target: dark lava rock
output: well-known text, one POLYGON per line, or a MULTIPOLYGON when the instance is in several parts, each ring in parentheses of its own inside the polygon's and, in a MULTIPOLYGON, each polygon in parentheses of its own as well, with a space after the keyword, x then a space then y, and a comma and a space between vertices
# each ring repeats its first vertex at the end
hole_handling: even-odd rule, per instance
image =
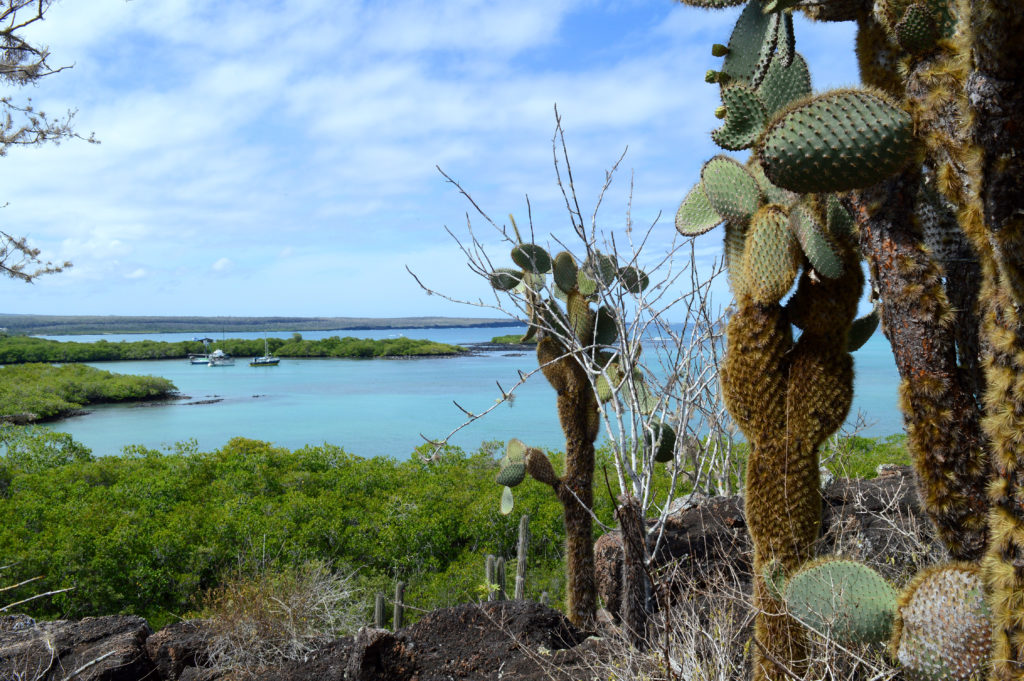
POLYGON ((555 671, 551 661, 554 652, 577 645, 587 636, 573 627, 561 613, 536 603, 525 601, 502 601, 479 604, 469 604, 433 611, 414 624, 393 633, 383 630, 363 629, 357 636, 339 640, 307 662, 288 664, 271 677, 285 681, 322 681, 326 679, 344 679, 348 681, 428 681, 521 679, 527 681, 546 679, 571 678, 563 672, 555 671))
POLYGON ((31 679, 39 681, 58 681, 72 676, 77 681, 138 681, 144 678, 155 678, 153 665, 145 651, 145 640, 152 632, 145 620, 134 616, 112 616, 86 619, 74 622, 62 620, 27 624, 25 617, 14 626, 0 628, 0 679, 31 679))
MULTIPOLYGON (((867 480, 839 478, 827 484, 822 491, 822 533, 816 550, 818 554, 841 554, 867 562, 887 576, 894 576, 909 567, 935 562, 937 548, 929 521, 920 508, 912 468, 899 466, 880 466, 879 477, 867 480)), ((652 533, 647 537, 648 552, 654 552, 652 568, 663 573, 671 566, 670 576, 659 586, 673 590, 701 588, 719 575, 728 574, 738 577, 740 583, 750 583, 752 548, 743 512, 742 497, 707 497, 668 516, 662 534, 652 533)), ((614 531, 599 538, 595 545, 598 591, 609 613, 617 620, 621 601, 622 550, 620 532, 614 531)))
POLYGON ((205 655, 208 626, 204 620, 189 620, 171 624, 152 635, 146 641, 145 646, 148 656, 156 668, 160 679, 164 681, 179 681, 186 668, 202 667, 206 661, 205 655))

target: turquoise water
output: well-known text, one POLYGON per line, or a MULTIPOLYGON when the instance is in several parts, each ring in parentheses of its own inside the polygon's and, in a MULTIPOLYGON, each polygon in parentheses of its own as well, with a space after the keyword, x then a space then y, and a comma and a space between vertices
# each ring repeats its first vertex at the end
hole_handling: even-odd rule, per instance
MULTIPOLYGON (((99 455, 116 453, 131 443, 160 449, 192 437, 202 450, 218 448, 235 435, 264 440, 289 448, 329 442, 361 456, 386 455, 404 459, 427 438, 442 438, 466 419, 452 401, 477 414, 492 406, 499 396, 496 380, 506 389, 518 381, 518 372, 537 368, 533 352, 489 352, 474 356, 364 360, 334 359, 284 359, 278 367, 250 367, 244 357, 231 367, 210 367, 174 360, 93 363, 96 367, 125 374, 149 374, 168 378, 189 398, 155 406, 101 405, 90 407, 91 413, 48 424, 50 428, 69 433, 99 455)), ((518 389, 513 403, 500 406, 453 437, 451 443, 473 449, 486 440, 517 437, 535 446, 561 448, 563 444, 555 410, 555 393, 539 375, 518 389)), ((870 425, 863 435, 886 435, 903 431, 897 400, 898 377, 887 341, 878 333, 856 355, 855 399, 852 414, 860 410, 870 425)), ((333 335, 381 338, 400 335, 456 343, 484 342, 496 335, 520 332, 520 328, 502 328, 301 332, 304 338, 314 339, 333 335)), ((190 340, 194 334, 53 337, 59 340, 190 340)), ((258 334, 230 334, 234 337, 262 337, 258 334)))

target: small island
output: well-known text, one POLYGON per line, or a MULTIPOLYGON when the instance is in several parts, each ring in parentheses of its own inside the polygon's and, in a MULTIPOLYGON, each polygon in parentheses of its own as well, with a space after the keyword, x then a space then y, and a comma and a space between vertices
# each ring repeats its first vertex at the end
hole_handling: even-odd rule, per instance
MULTIPOLYGON (((68 363, 137 360, 183 359, 193 354, 204 354, 207 350, 201 341, 168 342, 151 340, 110 342, 103 340, 92 342, 65 342, 25 336, 0 337, 0 363, 9 365, 33 362, 51 362, 68 363)), ((305 340, 297 332, 287 339, 267 338, 267 348, 272 356, 286 358, 379 358, 459 355, 468 351, 463 347, 423 339, 393 338, 379 340, 336 336, 318 340, 305 340)), ((235 339, 216 341, 213 346, 234 357, 259 356, 264 354, 264 339, 235 339)))
POLYGON ((0 423, 27 424, 56 419, 77 413, 88 404, 168 399, 177 391, 175 385, 167 379, 151 376, 122 375, 86 366, 54 366, 47 364, 32 363, 15 366, 0 367, 0 423))

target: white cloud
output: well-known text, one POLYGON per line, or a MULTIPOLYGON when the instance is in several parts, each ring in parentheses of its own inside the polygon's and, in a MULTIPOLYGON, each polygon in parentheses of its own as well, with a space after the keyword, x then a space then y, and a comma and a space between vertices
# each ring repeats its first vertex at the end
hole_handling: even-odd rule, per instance
POLYGON ((216 272, 224 272, 230 270, 234 264, 231 259, 226 257, 222 257, 213 263, 212 267, 210 268, 216 272))
POLYGON ((140 267, 124 275, 126 279, 139 279, 143 278, 147 275, 147 271, 143 268, 140 267))

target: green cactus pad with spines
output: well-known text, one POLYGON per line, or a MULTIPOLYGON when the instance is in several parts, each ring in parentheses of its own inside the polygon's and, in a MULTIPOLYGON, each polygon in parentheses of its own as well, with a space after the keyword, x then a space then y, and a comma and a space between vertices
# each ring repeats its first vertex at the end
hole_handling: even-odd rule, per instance
POLYGON ((758 57, 749 81, 751 87, 757 88, 763 79, 776 55, 776 49, 779 42, 782 21, 780 13, 772 13, 768 15, 769 21, 759 50, 758 57))
POLYGON ((757 182, 758 186, 765 198, 765 203, 773 203, 788 207, 792 206, 800 197, 800 195, 772 184, 764 174, 764 171, 754 155, 752 155, 745 166, 757 182))
POLYGON ((788 226, 788 216, 783 208, 773 203, 760 208, 752 220, 743 251, 744 280, 752 300, 762 304, 777 303, 790 289, 799 271, 800 261, 799 247, 788 226))
POLYGON ((825 634, 844 645, 886 641, 890 635, 896 610, 896 593, 886 580, 868 566, 851 560, 830 558, 811 562, 796 571, 785 586, 785 601, 789 614, 806 626, 820 633, 825 634))
POLYGON ((893 31, 896 41, 904 50, 911 54, 918 55, 926 54, 934 49, 940 36, 940 28, 931 10, 923 3, 917 3, 907 8, 901 20, 894 26, 893 31))
POLYGON ((714 157, 705 164, 701 173, 701 184, 712 208, 727 220, 741 222, 749 220, 759 207, 762 199, 756 180, 745 167, 730 157, 720 155, 714 157))
POLYGON ((627 266, 619 269, 618 276, 623 288, 627 291, 634 294, 638 294, 644 291, 649 285, 649 277, 645 272, 633 266, 627 266))
POLYGON ((800 193, 842 192, 876 184, 898 171, 914 153, 912 117, 880 94, 872 91, 845 89, 827 92, 792 104, 775 117, 757 144, 757 156, 769 180, 778 186, 800 193))
POLYGON ((759 96, 743 82, 723 86, 721 95, 725 110, 724 126, 711 132, 712 140, 719 146, 728 150, 738 150, 750 148, 759 137, 767 122, 767 111, 759 96))
POLYGON ((580 269, 577 274, 577 288, 582 295, 587 296, 591 296, 596 293, 598 286, 598 282, 590 276, 587 272, 582 269, 580 269))
POLYGON ((537 292, 543 289, 546 283, 546 275, 527 271, 522 272, 522 281, 516 286, 514 290, 519 293, 526 293, 527 290, 537 292))
MULTIPOLYGON (((792 12, 785 12, 781 14, 782 18, 782 22, 779 28, 779 43, 777 47, 777 55, 784 68, 790 67, 793 63, 796 54, 795 47, 795 37, 793 17, 792 12)), ((798 4, 794 1, 793 5, 798 4)))
POLYGON ((489 282, 494 289, 500 291, 509 291, 514 289, 520 284, 524 272, 510 268, 498 268, 488 276, 489 282))
POLYGON ((526 272, 537 274, 544 274, 550 271, 552 264, 551 257, 543 247, 535 244, 521 244, 512 249, 511 255, 512 261, 526 272))
POLYGON ((765 107, 767 114, 771 115, 780 110, 792 102, 805 98, 811 94, 812 90, 810 73, 806 62, 801 54, 795 54, 792 62, 788 67, 783 65, 783 60, 774 60, 757 90, 759 96, 765 107))
POLYGON ((675 219, 675 226, 678 232, 685 236, 696 236, 707 232, 723 222, 724 218, 716 212, 710 203, 701 183, 699 181, 690 191, 683 200, 677 212, 675 219))
POLYGON ((826 201, 827 228, 829 233, 837 237, 852 234, 855 228, 855 223, 853 217, 846 208, 835 195, 829 194, 826 201))
POLYGON ((557 287, 564 292, 567 293, 577 288, 577 276, 578 268, 574 258, 568 251, 562 251, 555 256, 553 263, 553 278, 557 287))
POLYGON ((923 570, 907 587, 898 602, 898 617, 890 646, 894 656, 908 673, 908 677, 925 681, 966 681, 983 678, 992 652, 992 630, 991 613, 985 598, 983 581, 977 564, 955 563, 923 570))
POLYGON ((866 315, 853 321, 849 330, 847 340, 847 352, 854 352, 861 348, 870 338, 878 327, 880 319, 877 308, 866 315))
POLYGON ((515 487, 523 481, 526 469, 524 460, 517 462, 509 462, 500 469, 496 479, 497 484, 509 487, 515 487))
POLYGON ((595 387, 599 400, 603 403, 610 401, 621 384, 624 377, 620 367, 617 363, 611 363, 606 367, 604 372, 599 375, 595 383, 595 387))
POLYGON ((645 429, 644 434, 645 445, 649 450, 657 446, 657 448, 654 452, 654 461, 664 463, 673 460, 676 441, 676 434, 673 428, 669 425, 659 421, 656 421, 651 424, 651 430, 653 434, 645 429))
POLYGON ((654 413, 659 405, 659 400, 652 392, 645 381, 639 376, 635 375, 633 385, 637 407, 640 413, 647 415, 654 413))
POLYGON ((514 497, 511 488, 505 486, 503 490, 500 503, 500 513, 507 516, 513 510, 514 504, 514 497))
POLYGON ((594 325, 594 314, 584 296, 577 291, 572 291, 567 296, 566 310, 569 322, 573 331, 582 344, 589 345, 592 337, 594 325))
POLYGON ((512 438, 507 441, 505 455, 510 461, 521 461, 525 458, 528 448, 526 444, 517 438, 512 438))
POLYGON ((618 264, 614 256, 603 254, 599 252, 593 252, 585 264, 585 268, 592 277, 598 281, 601 285, 606 287, 612 285, 616 278, 618 273, 618 264))
POLYGON ((601 345, 605 346, 614 344, 618 336, 618 331, 615 314, 608 306, 601 306, 597 311, 595 324, 594 341, 597 345, 601 345))
POLYGON ((769 16, 763 13, 759 0, 751 0, 741 13, 735 25, 728 44, 729 53, 725 56, 722 65, 722 71, 732 78, 748 82, 751 78, 758 60, 758 48, 764 42, 770 20, 769 16))
POLYGON ((725 235, 723 248, 725 263, 731 288, 735 297, 739 299, 749 296, 749 286, 746 281, 743 255, 748 223, 741 223, 727 222, 725 229, 725 235))
POLYGON ((791 211, 789 221, 790 228, 799 243, 801 248, 814 270, 826 278, 835 279, 841 276, 843 269, 842 262, 839 257, 832 242, 829 238, 823 225, 819 224, 810 210, 803 205, 797 205, 791 211))

